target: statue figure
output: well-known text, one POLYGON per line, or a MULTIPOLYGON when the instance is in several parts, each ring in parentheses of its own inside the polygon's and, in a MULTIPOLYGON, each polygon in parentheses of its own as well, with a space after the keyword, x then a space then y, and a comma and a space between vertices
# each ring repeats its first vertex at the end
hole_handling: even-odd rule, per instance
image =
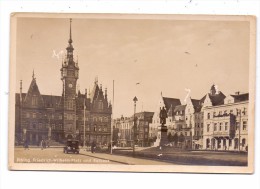
POLYGON ((167 114, 166 109, 163 107, 164 108, 160 109, 160 122, 162 125, 163 127, 165 123, 166 125, 166 118, 168 117, 167 114))

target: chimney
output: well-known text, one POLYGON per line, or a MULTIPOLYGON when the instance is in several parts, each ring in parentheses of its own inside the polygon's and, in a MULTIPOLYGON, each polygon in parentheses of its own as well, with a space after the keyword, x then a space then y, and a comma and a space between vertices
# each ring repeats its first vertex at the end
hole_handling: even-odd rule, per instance
POLYGON ((239 95, 241 93, 238 91, 234 93, 237 95, 239 95))

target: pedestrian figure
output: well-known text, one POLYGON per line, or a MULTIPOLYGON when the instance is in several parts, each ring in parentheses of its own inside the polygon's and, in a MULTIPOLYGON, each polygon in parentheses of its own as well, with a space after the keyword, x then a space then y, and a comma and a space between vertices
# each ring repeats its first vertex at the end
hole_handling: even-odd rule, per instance
POLYGON ((29 144, 27 140, 25 140, 24 143, 24 150, 29 150, 29 144))
POLYGON ((108 150, 110 153, 111 149, 111 143, 109 143, 108 146, 108 150))
POLYGON ((43 148, 46 148, 46 140, 44 138, 43 143, 43 148))
POLYGON ((95 153, 95 151, 96 145, 94 141, 93 141, 91 145, 91 153, 95 153))
POLYGON ((41 144, 41 150, 43 150, 44 146, 44 140, 42 138, 41 142, 40 146, 41 144))

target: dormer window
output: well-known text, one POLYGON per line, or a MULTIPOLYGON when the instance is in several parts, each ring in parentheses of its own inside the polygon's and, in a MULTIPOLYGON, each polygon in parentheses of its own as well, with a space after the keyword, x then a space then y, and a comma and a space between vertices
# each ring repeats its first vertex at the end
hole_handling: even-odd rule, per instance
POLYGON ((98 109, 103 109, 103 103, 101 99, 98 103, 98 109))
POLYGON ((38 100, 37 96, 32 96, 32 106, 37 106, 38 104, 38 100))

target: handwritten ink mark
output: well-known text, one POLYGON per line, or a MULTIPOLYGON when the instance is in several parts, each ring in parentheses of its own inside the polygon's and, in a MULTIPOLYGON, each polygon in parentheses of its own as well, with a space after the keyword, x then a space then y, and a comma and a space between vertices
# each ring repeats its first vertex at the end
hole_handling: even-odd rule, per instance
POLYGON ((57 51, 53 50, 52 58, 55 58, 55 56, 58 60, 62 54, 63 56, 64 51, 63 53, 63 50, 62 50, 57 53, 55 52, 57 51))

